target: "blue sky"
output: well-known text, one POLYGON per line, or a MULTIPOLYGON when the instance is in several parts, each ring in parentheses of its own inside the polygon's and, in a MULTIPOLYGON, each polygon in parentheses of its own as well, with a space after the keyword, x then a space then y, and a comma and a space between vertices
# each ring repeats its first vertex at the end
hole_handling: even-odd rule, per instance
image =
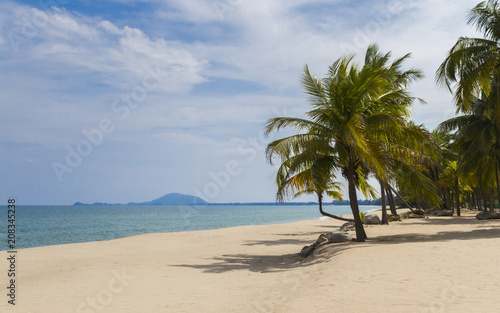
POLYGON ((275 168, 265 162, 264 148, 271 139, 262 137, 262 126, 268 118, 279 116, 300 116, 309 109, 299 84, 299 77, 305 64, 320 77, 330 64, 347 53, 362 53, 370 43, 377 42, 383 51, 392 51, 396 57, 412 52, 408 66, 421 68, 427 77, 412 86, 412 94, 428 101, 426 105, 415 104, 413 120, 432 128, 454 114, 451 94, 434 86, 434 73, 446 54, 460 35, 475 36, 475 31, 465 23, 466 11, 476 5, 477 1, 401 1, 207 0, 148 0, 82 1, 55 0, 45 7, 37 1, 3 1, 0 16, 0 119, 1 173, 0 198, 17 197, 19 204, 71 204, 75 202, 138 202, 150 200, 171 192, 197 195, 211 202, 274 201, 276 189, 274 182, 275 168))

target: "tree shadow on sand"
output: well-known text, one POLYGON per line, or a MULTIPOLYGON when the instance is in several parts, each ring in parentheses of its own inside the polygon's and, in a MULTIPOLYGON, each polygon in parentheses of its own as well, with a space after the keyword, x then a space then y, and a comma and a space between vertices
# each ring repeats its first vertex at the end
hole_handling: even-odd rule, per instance
POLYGON ((471 231, 443 231, 436 234, 430 234, 430 235, 419 233, 412 233, 384 236, 378 236, 370 238, 369 239, 368 243, 381 244, 392 243, 396 244, 400 243, 419 242, 442 242, 454 240, 460 240, 464 241, 466 240, 487 239, 500 238, 500 229, 476 229, 471 231))
MULTIPOLYGON (((384 236, 377 236, 369 238, 369 243, 396 243, 419 242, 433 241, 436 242, 442 242, 454 240, 466 240, 487 239, 500 238, 500 220, 492 220, 482 221, 472 217, 445 217, 441 218, 420 219, 414 223, 419 223, 422 227, 431 226, 443 226, 444 229, 447 226, 464 226, 463 231, 459 230, 454 230, 448 231, 444 230, 437 233, 426 234, 425 232, 417 233, 407 233, 384 236), (474 226, 473 230, 470 226, 474 226)), ((375 227, 384 227, 382 225, 375 227)))
POLYGON ((207 273, 222 273, 237 270, 247 270, 253 272, 268 273, 284 271, 301 266, 301 258, 298 254, 276 255, 260 255, 238 254, 233 255, 224 255, 220 257, 213 258, 214 263, 205 265, 176 265, 174 266, 193 268, 202 270, 207 273))
MULTIPOLYGON (((208 273, 221 273, 238 270, 245 270, 253 272, 266 273, 282 272, 323 262, 336 256, 338 252, 350 249, 375 245, 398 244, 417 242, 444 242, 454 240, 467 240, 500 238, 500 220, 486 221, 481 221, 468 217, 458 217, 454 218, 437 218, 423 219, 414 222, 420 223, 423 227, 437 225, 476 225, 475 229, 470 230, 470 227, 464 227, 463 231, 445 231, 429 234, 424 232, 406 233, 383 236, 371 236, 367 227, 369 239, 363 243, 357 243, 353 242, 340 244, 330 244, 319 247, 313 257, 303 258, 298 253, 279 255, 235 254, 229 254, 213 258, 213 263, 200 265, 192 264, 174 265, 174 266, 198 269, 208 273)), ((320 226, 323 231, 291 234, 276 234, 279 236, 296 237, 298 238, 284 238, 276 240, 248 241, 242 245, 253 246, 263 245, 267 246, 286 245, 297 245, 297 252, 304 246, 312 244, 318 235, 332 230, 332 226, 320 226)), ((371 227, 385 227, 383 224, 371 227)), ((401 225, 403 230, 406 225, 401 225)))
MULTIPOLYGON (((303 267, 307 267, 316 264, 332 257, 336 253, 343 250, 349 249, 357 245, 346 242, 341 244, 331 244, 328 255, 323 256, 303 258, 298 253, 303 245, 297 245, 297 253, 281 255, 267 255, 245 254, 234 254, 224 255, 219 257, 211 258, 214 262, 210 264, 197 265, 193 264, 174 265, 174 266, 192 268, 202 270, 206 273, 222 273, 237 270, 247 270, 252 272, 269 273, 283 272, 303 267)), ((311 241, 307 241, 307 244, 311 244, 311 241)))
MULTIPOLYGON (((267 246, 288 245, 307 245, 311 244, 311 239, 280 239, 278 240, 267 240, 249 241, 243 244, 243 245, 248 246, 254 246, 263 245, 267 246)), ((318 233, 318 237, 320 233, 318 233)))

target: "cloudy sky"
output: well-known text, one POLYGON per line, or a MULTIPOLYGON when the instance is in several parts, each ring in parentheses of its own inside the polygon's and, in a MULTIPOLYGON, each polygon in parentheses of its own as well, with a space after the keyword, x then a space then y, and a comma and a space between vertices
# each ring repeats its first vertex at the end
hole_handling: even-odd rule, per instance
POLYGON ((368 45, 377 42, 383 51, 392 51, 394 56, 413 53, 407 66, 421 68, 427 77, 412 86, 412 94, 427 100, 427 105, 415 105, 413 119, 431 129, 454 114, 451 94, 434 86, 434 74, 446 53, 460 36, 476 36, 474 29, 466 24, 466 11, 476 5, 478 1, 450 0, 377 1, 287 0, 152 0, 75 1, 63 0, 3 1, 0 13, 0 130, 1 198, 17 197, 19 204, 71 204, 75 202, 111 202, 148 201, 172 192, 196 195, 212 202, 274 201, 276 189, 274 182, 275 168, 265 162, 264 147, 271 139, 262 137, 263 125, 268 118, 279 116, 301 116, 309 108, 298 81, 305 63, 317 76, 324 76, 328 66, 341 56, 351 53, 362 55, 368 45))

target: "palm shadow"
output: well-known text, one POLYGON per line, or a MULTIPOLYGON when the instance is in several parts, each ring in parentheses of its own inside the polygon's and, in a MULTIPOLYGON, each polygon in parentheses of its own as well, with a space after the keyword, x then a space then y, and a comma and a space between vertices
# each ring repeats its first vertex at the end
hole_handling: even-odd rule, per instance
MULTIPOLYGON (((310 240, 302 239, 304 240, 296 239, 280 239, 278 240, 269 240, 249 241, 243 244, 246 246, 252 246, 263 245, 268 246, 287 245, 307 245, 311 244, 311 240, 309 239, 310 240)), ((318 233, 318 237, 320 233, 318 233)))
POLYGON ((369 243, 388 243, 395 244, 399 243, 431 241, 440 242, 455 240, 466 240, 485 239, 500 238, 500 228, 491 228, 496 226, 500 226, 500 220, 485 220, 487 221, 478 220, 474 217, 434 217, 432 218, 419 220, 423 226, 429 225, 431 226, 435 225, 439 226, 460 225, 469 226, 464 228, 464 231, 442 231, 434 234, 418 233, 401 234, 386 236, 378 236, 369 238, 369 243), (476 227, 475 229, 469 230, 471 225, 476 227))
POLYGON ((239 270, 247 270, 252 272, 267 273, 286 271, 286 270, 300 266, 301 257, 297 254, 277 255, 260 255, 238 254, 233 255, 224 255, 220 257, 213 258, 214 263, 205 265, 190 265, 186 264, 182 265, 173 265, 179 267, 187 267, 202 270, 206 273, 221 273, 239 270))
POLYGON ((500 229, 478 229, 467 232, 457 231, 445 231, 429 235, 419 233, 415 233, 386 236, 378 236, 369 238, 368 243, 381 244, 399 244, 413 242, 442 242, 456 240, 467 241, 465 240, 487 239, 500 238, 500 229))
MULTIPOLYGON (((229 254, 213 258, 213 263, 201 265, 190 264, 174 265, 173 266, 197 269, 207 273, 221 273, 240 270, 263 273, 273 273, 286 271, 302 267, 307 267, 332 258, 340 251, 357 248, 368 245, 393 244, 401 244, 413 242, 427 242, 431 241, 440 242, 455 240, 466 240, 500 238, 500 228, 491 228, 492 224, 500 226, 500 220, 482 221, 467 217, 460 218, 440 218, 422 219, 422 225, 476 225, 480 228, 469 231, 443 231, 435 234, 413 233, 371 237, 364 243, 359 243, 352 242, 340 244, 330 244, 322 246, 316 250, 313 256, 304 259, 298 253, 279 255, 235 254, 229 254)), ((258 246, 297 245, 297 253, 302 246, 313 244, 315 236, 338 228, 338 226, 326 225, 320 225, 322 231, 314 232, 287 234, 276 234, 285 237, 305 237, 303 238, 284 238, 276 240, 248 241, 243 245, 252 246, 258 246)), ((374 227, 384 227, 382 224, 374 227)))

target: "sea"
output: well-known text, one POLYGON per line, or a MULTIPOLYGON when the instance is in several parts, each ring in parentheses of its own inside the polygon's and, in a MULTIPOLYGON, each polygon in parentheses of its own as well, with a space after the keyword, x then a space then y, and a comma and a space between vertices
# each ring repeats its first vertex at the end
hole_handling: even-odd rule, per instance
MULTIPOLYGON (((107 205, 103 206, 17 206, 15 220, 15 249, 65 244, 108 240, 142 234, 193 231, 217 229, 245 225, 261 225, 286 223, 304 220, 311 220, 325 218, 319 212, 318 205, 225 205, 195 206, 144 206, 107 205)), ((8 243, 8 225, 7 206, 1 206, 0 225, 0 250, 12 250, 8 243)), ((324 210, 333 214, 340 215, 352 214, 349 205, 325 205, 324 210)), ((359 206, 362 213, 381 208, 377 206, 359 206)))

